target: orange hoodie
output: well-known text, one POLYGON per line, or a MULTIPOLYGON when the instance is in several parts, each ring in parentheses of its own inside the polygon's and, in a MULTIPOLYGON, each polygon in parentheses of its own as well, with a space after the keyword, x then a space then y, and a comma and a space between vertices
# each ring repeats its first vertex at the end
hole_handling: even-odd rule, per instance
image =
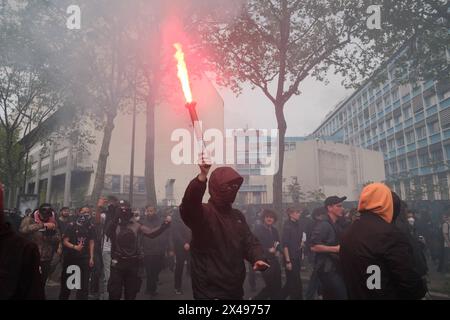
POLYGON ((358 208, 359 212, 365 211, 369 211, 377 214, 387 222, 391 223, 393 216, 393 202, 391 190, 385 185, 381 183, 372 183, 363 188, 360 196, 358 208))

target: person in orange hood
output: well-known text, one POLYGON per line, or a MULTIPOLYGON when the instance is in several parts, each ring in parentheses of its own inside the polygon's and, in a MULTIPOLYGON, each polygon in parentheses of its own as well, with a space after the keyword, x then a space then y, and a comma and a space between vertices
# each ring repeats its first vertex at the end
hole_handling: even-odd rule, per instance
POLYGON ((399 197, 393 197, 392 191, 382 183, 373 183, 368 185, 362 190, 359 201, 358 210, 361 214, 360 220, 354 222, 342 238, 340 249, 340 257, 344 278, 347 288, 349 299, 384 299, 388 300, 403 299, 420 299, 425 295, 426 289, 420 276, 415 270, 412 248, 405 234, 396 227, 394 222, 400 208, 399 197))

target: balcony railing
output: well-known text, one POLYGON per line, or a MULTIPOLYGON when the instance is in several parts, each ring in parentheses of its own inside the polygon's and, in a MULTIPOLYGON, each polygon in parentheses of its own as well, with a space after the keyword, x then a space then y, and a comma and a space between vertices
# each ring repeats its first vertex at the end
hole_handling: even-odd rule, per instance
POLYGON ((443 135, 444 139, 446 139, 450 138, 450 129, 446 129, 448 130, 443 131, 443 135))
POLYGON ((412 125, 413 119, 411 116, 410 118, 409 118, 405 121, 404 122, 404 128, 406 128, 412 125))
POLYGON ((440 102, 441 109, 446 109, 444 108, 450 107, 450 97, 440 102))
POLYGON ((434 134, 430 136, 430 140, 432 144, 441 141, 441 137, 440 133, 435 133, 437 134, 434 134))
POLYGON ((416 144, 414 143, 410 143, 412 144, 408 144, 407 147, 407 152, 410 152, 415 150, 416 148, 416 144))
POLYGON ((426 110, 427 116, 433 115, 433 114, 437 113, 437 105, 434 105, 430 107, 426 110))
POLYGON ((417 142, 417 144, 419 148, 422 147, 426 146, 427 144, 427 138, 424 138, 420 140, 417 142))

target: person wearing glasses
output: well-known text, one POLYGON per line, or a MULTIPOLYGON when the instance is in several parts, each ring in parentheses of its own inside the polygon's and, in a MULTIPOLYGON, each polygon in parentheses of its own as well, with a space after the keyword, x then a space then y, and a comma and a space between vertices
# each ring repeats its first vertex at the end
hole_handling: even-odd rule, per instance
POLYGON ((232 205, 243 182, 243 178, 233 169, 229 167, 219 167, 212 172, 208 183, 210 198, 207 204, 201 204, 207 185, 207 176, 211 166, 204 163, 200 166, 200 174, 190 182, 185 192, 180 209, 181 219, 192 231, 192 238, 190 246, 191 262, 191 274, 193 294, 194 299, 215 299, 238 300, 244 299, 243 285, 246 274, 244 260, 250 261, 255 271, 263 271, 269 267, 264 256, 263 249, 259 241, 252 233, 241 211, 234 209, 232 205))

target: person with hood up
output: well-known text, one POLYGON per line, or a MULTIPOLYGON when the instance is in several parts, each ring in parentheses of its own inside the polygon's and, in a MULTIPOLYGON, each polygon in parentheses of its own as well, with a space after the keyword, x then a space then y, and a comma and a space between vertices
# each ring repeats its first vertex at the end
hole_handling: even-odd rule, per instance
POLYGON ((191 181, 186 190, 180 208, 181 217, 185 224, 191 229, 192 237, 190 249, 191 255, 191 272, 193 295, 194 299, 219 299, 238 300, 243 299, 243 285, 246 273, 244 260, 250 261, 255 271, 262 271, 270 267, 265 261, 262 247, 256 237, 252 234, 243 214, 232 206, 243 179, 235 170, 229 167, 219 167, 212 172, 208 185, 210 196, 208 203, 202 205, 202 199, 206 190, 207 178, 210 166, 206 164, 201 164, 199 175, 191 181))
POLYGON ((352 224, 341 240, 340 253, 341 262, 348 293, 350 299, 383 299, 387 300, 406 299, 419 299, 425 296, 426 289, 420 276, 415 270, 413 251, 406 235, 394 225, 395 220, 401 209, 400 199, 392 193, 388 187, 380 183, 373 183, 366 186, 361 193, 358 207, 361 217, 352 224))

